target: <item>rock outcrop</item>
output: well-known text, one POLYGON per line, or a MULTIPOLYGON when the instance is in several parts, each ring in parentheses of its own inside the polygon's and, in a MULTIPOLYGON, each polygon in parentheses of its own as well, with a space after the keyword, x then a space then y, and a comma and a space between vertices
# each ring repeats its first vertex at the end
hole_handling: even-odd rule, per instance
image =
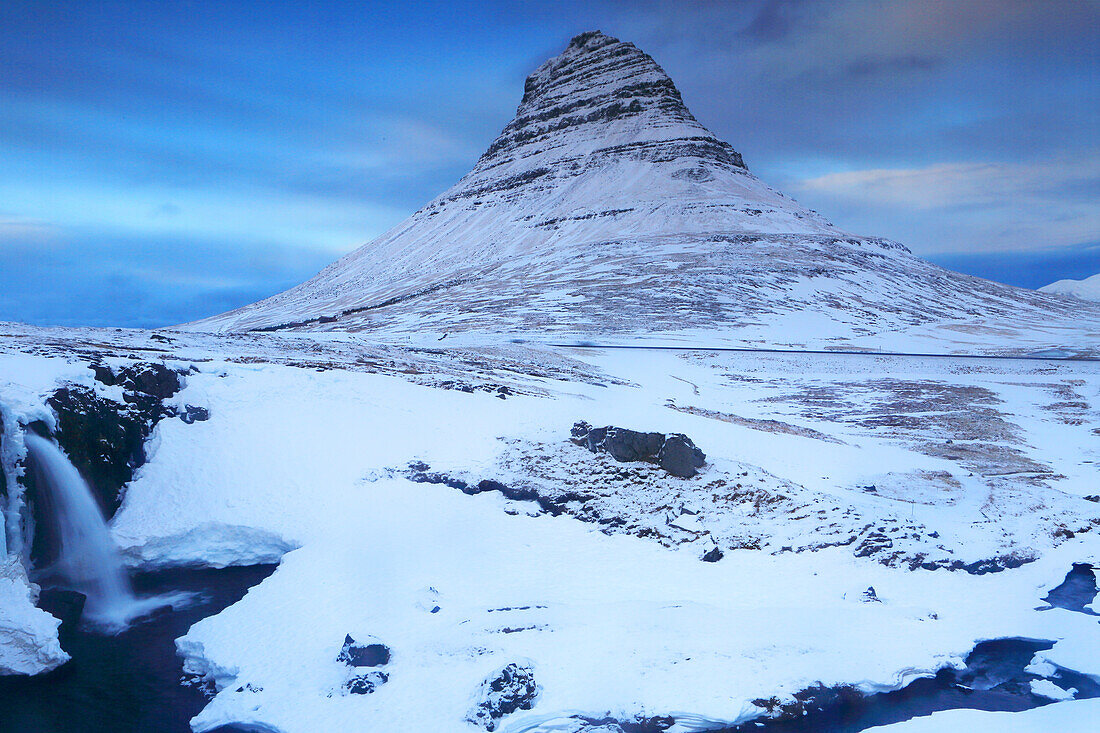
POLYGON ((364 672, 358 671, 359 668, 371 668, 384 667, 390 662, 391 654, 390 648, 378 640, 372 638, 366 641, 357 641, 350 635, 346 635, 340 652, 337 657, 338 661, 357 671, 348 678, 344 684, 344 689, 351 694, 371 694, 389 680, 389 674, 379 669, 370 669, 364 672))
POLYGON ((571 440, 593 452, 607 452, 616 460, 622 462, 641 461, 655 463, 672 475, 684 478, 692 478, 705 463, 705 455, 687 436, 680 434, 665 435, 657 432, 641 432, 613 426, 594 428, 582 420, 574 424, 571 430, 571 440))
POLYGON ((390 649, 380 641, 374 640, 364 643, 355 641, 350 635, 346 635, 345 640, 337 660, 353 667, 372 667, 383 666, 389 663, 391 655, 390 649))
POLYGON ((145 463, 144 443, 159 420, 176 413, 175 408, 166 406, 163 401, 175 395, 182 387, 180 373, 161 364, 139 363, 123 367, 116 372, 102 365, 93 366, 97 381, 109 386, 122 387, 122 403, 101 396, 87 386, 71 385, 59 388, 46 400, 57 416, 56 439, 69 458, 93 487, 106 514, 110 516, 117 510, 120 500, 119 490, 132 478, 134 470, 145 463))
POLYGON ((488 677, 482 684, 477 705, 469 713, 466 719, 490 732, 496 730, 499 720, 505 716, 521 709, 528 710, 533 707, 538 696, 539 692, 531 666, 527 664, 510 663, 488 677))

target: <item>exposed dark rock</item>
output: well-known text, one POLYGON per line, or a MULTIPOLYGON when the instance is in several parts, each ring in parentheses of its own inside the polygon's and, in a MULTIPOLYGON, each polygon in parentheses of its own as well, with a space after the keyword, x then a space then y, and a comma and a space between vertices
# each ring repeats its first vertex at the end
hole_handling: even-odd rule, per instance
POLYGON ((881 602, 873 586, 869 586, 861 595, 863 602, 881 602))
POLYGON ((506 399, 515 393, 507 385, 487 384, 480 384, 472 385, 464 382, 452 380, 447 380, 435 385, 438 388, 459 391, 466 393, 487 392, 500 399, 506 399))
POLYGON ((252 328, 251 331, 260 332, 272 332, 286 329, 299 328, 317 323, 324 324, 335 322, 341 317, 383 308, 427 295, 442 289, 456 286, 470 281, 470 279, 455 279, 421 289, 413 293, 388 299, 376 304, 348 309, 340 312, 337 316, 321 316, 294 322, 289 322, 268 326, 252 328))
POLYGON ((346 682, 344 686, 350 694, 368 694, 372 693, 383 684, 387 682, 389 678, 388 674, 379 670, 373 670, 366 673, 353 676, 346 682))
POLYGON ((855 549, 854 553, 856 557, 868 557, 886 550, 893 548, 893 541, 880 530, 875 530, 867 534, 855 549))
POLYGON ((171 413, 157 398, 145 395, 122 404, 98 396, 92 389, 77 385, 71 385, 57 390, 46 402, 58 416, 56 435, 57 442, 91 485, 108 517, 118 508, 120 488, 131 479, 134 470, 145 462, 143 443, 158 420, 171 413))
POLYGON ((796 692, 789 701, 776 698, 758 699, 752 700, 753 704, 767 711, 767 717, 780 720, 796 720, 807 715, 810 711, 843 706, 863 699, 863 695, 853 686, 843 685, 835 687, 826 687, 819 685, 796 692))
POLYGON ((621 462, 652 460, 662 449, 662 445, 668 445, 664 435, 654 432, 644 433, 622 428, 609 428, 603 442, 603 448, 617 460, 621 462))
POLYGON ((724 557, 724 553, 717 545, 702 555, 701 559, 705 562, 717 562, 724 557))
POLYGON ((123 367, 116 372, 104 365, 91 365, 97 380, 109 386, 120 385, 126 390, 151 396, 161 400, 171 397, 182 388, 180 373, 158 363, 137 363, 123 367))
POLYGON ((510 663, 484 681, 481 688, 480 700, 467 716, 467 720, 478 725, 489 731, 494 731, 501 718, 520 709, 529 710, 534 706, 539 691, 530 665, 510 663))
POLYGON ((665 439, 658 455, 658 462, 661 467, 673 475, 685 478, 695 477, 698 468, 703 466, 705 462, 705 454, 693 444, 692 440, 681 434, 674 434, 665 439))
POLYGON ((609 717, 597 718, 582 716, 574 716, 570 719, 578 722, 579 728, 568 728, 573 733, 661 733, 675 726, 675 719, 667 716, 639 716, 629 720, 621 720, 609 717))
POLYGON ((188 404, 178 414, 182 421, 187 424, 192 424, 197 421, 205 421, 209 419, 210 415, 209 410, 203 407, 195 406, 188 404))
POLYGON ((86 596, 78 591, 58 588, 43 588, 39 594, 38 607, 61 621, 62 627, 66 628, 76 625, 80 618, 86 601, 86 596))
POLYGON ((390 650, 386 645, 379 642, 374 642, 363 644, 355 641, 350 635, 347 634, 342 648, 336 660, 353 667, 372 667, 383 666, 389 663, 391 655, 390 650))
MULTIPOLYGON (((53 437, 89 484, 97 501, 107 517, 112 516, 121 502, 120 490, 132 479, 135 470, 145 462, 144 442, 159 420, 175 413, 175 409, 164 405, 163 400, 176 394, 182 388, 181 373, 157 363, 135 363, 117 370, 98 364, 91 365, 96 380, 109 386, 121 386, 122 402, 98 395, 95 390, 81 385, 66 385, 57 390, 45 401, 58 417, 53 437)), ((32 531, 31 556, 36 564, 47 564, 56 548, 44 496, 38 494, 33 471, 27 471, 21 481, 25 488, 26 506, 23 520, 32 531)), ((42 435, 50 435, 44 424, 26 426, 42 435)), ((198 412, 191 415, 199 420, 198 412)))
POLYGON ((577 421, 571 429, 571 438, 577 445, 586 445, 587 437, 592 428, 590 424, 585 421, 577 421))
POLYGON ((695 446, 691 440, 682 434, 674 434, 667 437, 662 433, 650 432, 641 432, 613 426, 594 428, 586 422, 580 420, 571 428, 571 441, 593 452, 605 451, 618 461, 623 462, 643 461, 656 463, 673 475, 686 478, 695 476, 698 468, 705 464, 705 454, 695 446))

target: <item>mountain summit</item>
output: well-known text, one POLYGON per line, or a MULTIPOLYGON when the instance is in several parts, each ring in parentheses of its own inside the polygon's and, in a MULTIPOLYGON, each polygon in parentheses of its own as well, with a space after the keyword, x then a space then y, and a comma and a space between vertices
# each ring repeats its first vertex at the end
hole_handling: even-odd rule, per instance
MULTIPOLYGON (((644 338, 715 345, 745 344, 856 345, 897 347, 897 335, 930 328, 967 347, 998 347, 1010 329, 1035 344, 1065 343, 1062 324, 1082 313, 1058 299, 953 273, 916 258, 897 242, 849 235, 751 175, 738 151, 712 134, 687 109, 674 83, 653 59, 633 45, 596 31, 576 36, 561 54, 547 61, 527 78, 517 113, 465 177, 393 229, 336 262, 302 285, 254 304, 186 326, 195 330, 236 331, 320 330, 369 331, 379 336, 441 336, 444 332, 475 341, 507 335, 529 338, 622 340, 644 338)), ((1097 330, 1100 313, 1085 318, 1097 330)))

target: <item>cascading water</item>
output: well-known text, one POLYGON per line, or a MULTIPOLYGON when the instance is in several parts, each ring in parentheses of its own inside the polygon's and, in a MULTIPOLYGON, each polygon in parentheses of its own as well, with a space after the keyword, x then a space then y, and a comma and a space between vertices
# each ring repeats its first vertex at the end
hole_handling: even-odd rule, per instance
POLYGON ((84 619, 111 632, 121 630, 134 618, 151 609, 150 599, 138 600, 134 594, 117 548, 110 537, 104 517, 87 483, 62 451, 53 441, 28 432, 25 441, 40 491, 47 492, 48 503, 53 512, 58 532, 59 554, 54 569, 67 585, 86 595, 84 619))

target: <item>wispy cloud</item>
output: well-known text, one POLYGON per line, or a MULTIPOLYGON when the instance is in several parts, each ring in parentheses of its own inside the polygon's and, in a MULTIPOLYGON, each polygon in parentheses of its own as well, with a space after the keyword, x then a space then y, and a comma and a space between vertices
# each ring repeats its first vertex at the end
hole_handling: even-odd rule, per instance
POLYGON ((939 250, 1009 249, 1036 249, 1080 244, 1093 241, 1100 230, 1100 153, 1074 159, 1054 159, 1030 163, 990 162, 941 163, 917 168, 871 169, 831 173, 799 181, 798 189, 811 195, 827 197, 847 206, 877 207, 886 211, 911 210, 927 211, 929 216, 941 216, 958 224, 959 239, 940 243, 939 250))
MULTIPOLYGON (((1072 160, 1052 160, 1025 164, 998 162, 978 163, 942 163, 919 168, 875 169, 831 173, 803 181, 802 188, 881 204, 904 205, 926 208, 965 206, 994 206, 1018 203, 1023 199, 1040 198, 1047 201, 1054 199, 1077 198, 1074 194, 1083 190, 1091 194, 1100 193, 1100 154, 1089 158, 1072 160)), ((1100 203, 1096 212, 1100 216, 1100 203)))
POLYGON ((0 214, 0 247, 6 244, 17 243, 21 245, 31 242, 39 246, 47 246, 56 239, 56 233, 54 227, 45 222, 22 218, 7 218, 0 214))

